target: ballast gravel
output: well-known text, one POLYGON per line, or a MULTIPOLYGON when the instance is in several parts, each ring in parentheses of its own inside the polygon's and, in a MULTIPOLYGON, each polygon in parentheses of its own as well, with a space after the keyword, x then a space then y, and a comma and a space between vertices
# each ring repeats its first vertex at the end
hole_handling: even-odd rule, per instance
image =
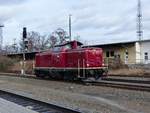
POLYGON ((76 83, 63 82, 59 81, 46 80, 42 80, 27 78, 16 77, 6 76, 0 76, 0 88, 3 89, 11 90, 16 91, 22 93, 29 94, 35 97, 54 103, 68 107, 70 107, 76 109, 81 109, 83 112, 88 113, 140 113, 150 113, 150 94, 149 92, 145 92, 128 90, 119 89, 106 87, 94 86, 88 86, 76 83))

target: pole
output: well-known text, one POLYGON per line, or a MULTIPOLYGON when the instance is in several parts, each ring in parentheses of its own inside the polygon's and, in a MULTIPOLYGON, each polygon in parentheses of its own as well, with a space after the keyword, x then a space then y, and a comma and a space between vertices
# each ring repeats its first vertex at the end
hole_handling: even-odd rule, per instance
POLYGON ((21 74, 24 75, 25 75, 25 62, 26 58, 25 55, 25 51, 26 47, 25 49, 26 44, 25 46, 25 41, 27 37, 27 33, 26 28, 25 26, 23 29, 23 60, 21 74))
POLYGON ((72 33, 70 32, 72 32, 72 28, 70 27, 72 27, 71 22, 71 17, 72 15, 70 13, 69 18, 69 37, 71 42, 71 37, 72 33))
POLYGON ((2 27, 3 29, 4 25, 0 25, 0 49, 2 53, 3 41, 3 32, 2 27))
POLYGON ((23 50, 23 61, 22 70, 21 74, 24 75, 25 75, 25 60, 26 60, 25 56, 25 52, 23 50))

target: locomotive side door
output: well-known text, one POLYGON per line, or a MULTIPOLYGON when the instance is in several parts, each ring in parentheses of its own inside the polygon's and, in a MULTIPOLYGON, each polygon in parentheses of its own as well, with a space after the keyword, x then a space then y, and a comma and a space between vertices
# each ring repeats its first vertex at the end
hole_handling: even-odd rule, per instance
POLYGON ((85 78, 86 71, 85 73, 86 65, 85 66, 86 61, 85 52, 81 50, 80 52, 79 50, 76 54, 77 56, 76 59, 77 65, 76 69, 77 67, 78 77, 81 78, 85 78))

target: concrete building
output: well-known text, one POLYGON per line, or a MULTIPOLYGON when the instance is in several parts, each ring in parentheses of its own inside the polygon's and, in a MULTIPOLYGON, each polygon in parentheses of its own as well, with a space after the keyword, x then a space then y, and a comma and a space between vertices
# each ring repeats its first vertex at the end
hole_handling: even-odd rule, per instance
POLYGON ((126 64, 137 64, 139 63, 146 64, 150 63, 150 40, 142 40, 141 42, 137 41, 125 42, 116 43, 104 44, 96 45, 92 45, 92 47, 98 47, 103 48, 104 53, 104 57, 105 59, 109 59, 117 57, 119 57, 123 63, 124 62, 126 64))

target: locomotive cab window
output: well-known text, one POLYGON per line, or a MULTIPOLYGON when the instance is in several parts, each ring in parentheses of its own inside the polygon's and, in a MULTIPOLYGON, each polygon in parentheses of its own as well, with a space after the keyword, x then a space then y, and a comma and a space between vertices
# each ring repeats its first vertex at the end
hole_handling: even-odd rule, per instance
POLYGON ((64 46, 64 49, 71 49, 72 48, 70 44, 68 44, 64 46))

